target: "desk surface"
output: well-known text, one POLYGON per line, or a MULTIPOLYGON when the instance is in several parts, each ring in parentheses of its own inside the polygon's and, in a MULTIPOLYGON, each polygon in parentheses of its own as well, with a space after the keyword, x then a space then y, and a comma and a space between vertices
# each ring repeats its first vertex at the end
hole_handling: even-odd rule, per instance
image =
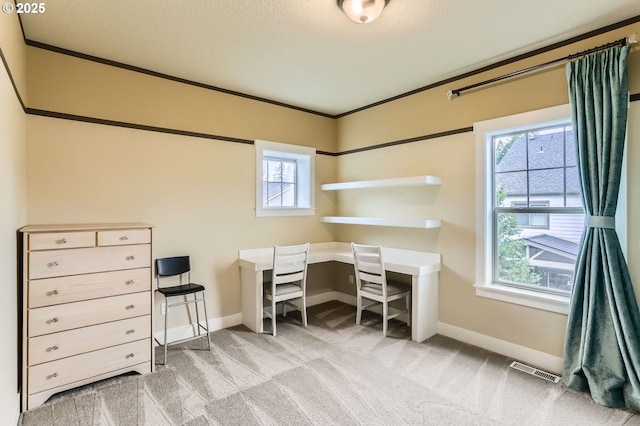
MULTIPOLYGON (((441 259, 441 254, 410 250, 382 247, 382 254, 386 270, 401 273, 418 276, 440 271, 441 259)), ((350 264, 354 263, 350 244, 342 242, 311 243, 308 261, 309 264, 333 261, 350 264)), ((241 268, 246 268, 255 272, 273 269, 273 247, 267 248, 239 250, 239 264, 241 268)))

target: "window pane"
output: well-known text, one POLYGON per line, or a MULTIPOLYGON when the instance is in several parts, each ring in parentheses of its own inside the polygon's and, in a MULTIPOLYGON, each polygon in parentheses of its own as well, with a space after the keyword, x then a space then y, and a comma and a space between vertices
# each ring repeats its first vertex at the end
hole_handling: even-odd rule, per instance
POLYGON ((578 245, 583 225, 583 215, 545 214, 530 214, 530 220, 534 222, 539 219, 549 223, 549 229, 526 228, 519 226, 516 214, 510 213, 499 213, 496 237, 497 247, 496 275, 498 281, 510 284, 516 284, 535 287, 560 292, 569 292, 572 284, 574 264, 578 253, 578 245))
POLYGON ((565 135, 566 157, 566 166, 576 166, 577 164, 576 143, 574 138, 574 134, 572 126, 567 126, 565 135))
POLYGON ((295 184, 283 184, 282 187, 281 199, 282 204, 280 205, 287 207, 292 207, 296 205, 295 188, 295 184))
POLYGON ((577 167, 568 167, 566 170, 567 203, 567 207, 582 207, 581 190, 581 186, 579 176, 579 172, 577 167))
POLYGON ((560 168, 561 169, 539 170, 529 172, 529 192, 531 197, 543 195, 547 198, 552 199, 557 199, 561 200, 560 204, 552 203, 554 205, 564 206, 564 169, 560 168))
POLYGON ((540 213, 531 213, 530 216, 530 227, 547 228, 548 226, 548 214, 540 213))
POLYGON ((267 161, 267 180, 273 182, 277 182, 281 181, 282 175, 282 163, 277 161, 267 161))
POLYGON ((528 165, 530 169, 538 169, 564 167, 564 127, 557 127, 559 128, 544 129, 537 131, 529 132, 528 165))
POLYGON ((267 197, 264 203, 265 206, 282 206, 282 200, 281 196, 282 188, 282 183, 266 182, 267 190, 267 197))
POLYGON ((525 134, 514 134, 510 135, 495 137, 493 139, 494 145, 495 171, 500 172, 522 170, 526 170, 526 143, 525 134))
POLYGON ((526 197, 527 191, 527 176, 526 172, 509 172, 505 173, 500 173, 495 175, 496 201, 496 206, 509 206, 511 202, 511 197, 526 197))
POLYGON ((281 164, 281 169, 282 181, 285 182, 294 183, 296 178, 296 164, 292 162, 284 162, 282 163, 281 164))

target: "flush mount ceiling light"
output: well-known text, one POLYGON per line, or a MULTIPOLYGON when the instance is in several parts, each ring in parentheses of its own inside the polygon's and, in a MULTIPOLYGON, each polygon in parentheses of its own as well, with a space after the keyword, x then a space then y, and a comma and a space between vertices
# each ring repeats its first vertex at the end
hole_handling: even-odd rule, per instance
POLYGON ((389 0, 337 0, 338 7, 346 14, 348 18, 354 22, 363 24, 371 22, 378 18, 385 6, 388 4, 389 0))

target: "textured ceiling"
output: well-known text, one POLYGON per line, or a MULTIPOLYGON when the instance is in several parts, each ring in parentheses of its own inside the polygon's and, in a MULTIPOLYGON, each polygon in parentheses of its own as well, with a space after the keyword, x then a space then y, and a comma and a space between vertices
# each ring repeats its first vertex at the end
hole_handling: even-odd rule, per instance
POLYGON ((344 113, 513 56, 640 15, 640 0, 391 0, 379 19, 367 26, 350 22, 331 0, 52 0, 47 2, 45 14, 21 16, 26 39, 218 87, 268 99, 328 114, 344 113))

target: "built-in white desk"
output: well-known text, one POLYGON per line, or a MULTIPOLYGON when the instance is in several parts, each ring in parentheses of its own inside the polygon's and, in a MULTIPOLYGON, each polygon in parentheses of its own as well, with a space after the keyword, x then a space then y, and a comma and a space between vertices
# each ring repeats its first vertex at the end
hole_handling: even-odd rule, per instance
MULTIPOLYGON (((441 254, 383 247, 382 251, 386 270, 411 276, 412 290, 412 311, 411 324, 412 340, 420 342, 436 334, 436 330, 438 314, 438 277, 441 265, 441 254)), ((267 248, 239 250, 239 260, 241 283, 242 312, 243 324, 255 332, 263 333, 263 272, 273 269, 273 248, 267 248)), ((354 264, 350 244, 341 242, 323 243, 311 244, 308 260, 310 264, 333 261, 354 264)))

